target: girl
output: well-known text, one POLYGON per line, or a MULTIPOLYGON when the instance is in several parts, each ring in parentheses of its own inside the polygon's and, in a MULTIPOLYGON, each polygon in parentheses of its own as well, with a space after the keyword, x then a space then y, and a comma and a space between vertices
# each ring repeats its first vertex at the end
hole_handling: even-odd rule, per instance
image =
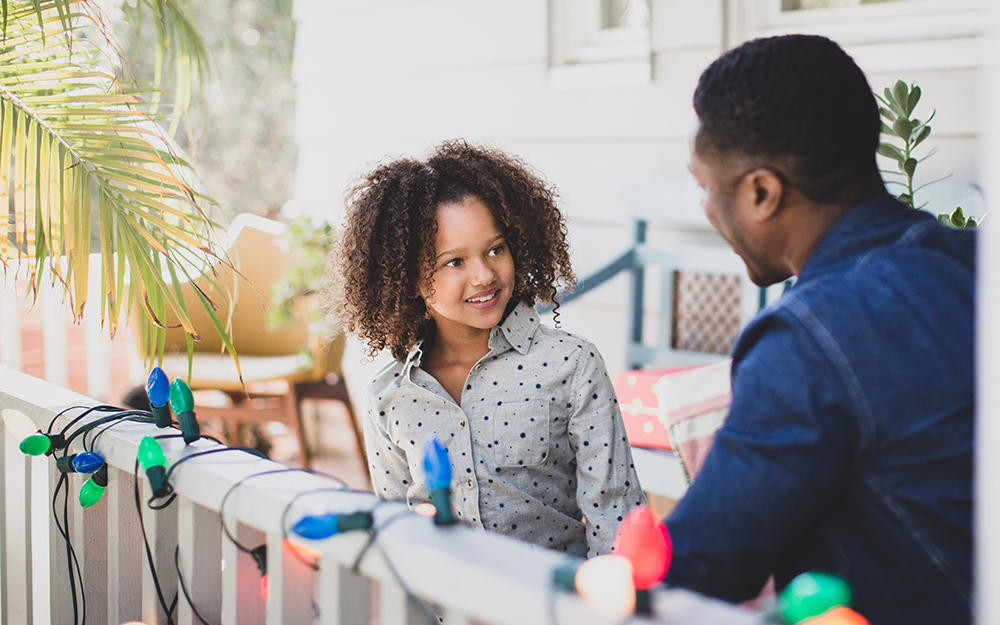
POLYGON ((554 192, 520 161, 497 151, 456 141, 442 144, 423 162, 405 158, 381 165, 360 179, 347 198, 347 219, 334 260, 342 286, 339 310, 346 328, 359 333, 373 355, 387 346, 395 358, 368 387, 364 436, 376 495, 414 503, 428 500, 422 467, 425 442, 433 435, 447 447, 453 470, 452 499, 457 517, 472 525, 578 555, 609 553, 618 524, 629 509, 644 503, 611 381, 596 347, 583 338, 541 325, 533 303, 553 301, 558 279, 573 284, 564 221, 554 202, 554 192))

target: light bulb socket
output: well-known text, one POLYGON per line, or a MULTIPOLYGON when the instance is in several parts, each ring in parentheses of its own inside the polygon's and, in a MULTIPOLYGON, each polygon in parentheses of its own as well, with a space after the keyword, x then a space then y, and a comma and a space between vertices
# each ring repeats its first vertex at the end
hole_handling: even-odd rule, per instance
POLYGON ((172 416, 169 404, 162 406, 155 406, 151 405, 151 412, 153 416, 155 424, 158 428, 167 428, 171 426, 172 420, 172 416))
POLYGON ((582 562, 572 562, 557 567, 553 572, 553 583, 556 588, 563 590, 572 591, 576 591, 575 580, 577 572, 582 562))
POLYGON ((192 411, 178 413, 178 421, 183 437, 184 443, 190 444, 200 439, 201 437, 199 425, 194 412, 192 411))
POLYGON ((57 434, 46 434, 50 442, 50 446, 48 451, 46 451, 44 455, 50 456, 56 451, 66 447, 66 438, 64 435, 56 433, 57 434))
POLYGON ((99 469, 94 473, 91 476, 90 480, 96 485, 102 487, 107 487, 108 483, 108 467, 106 463, 99 469))
POLYGON ((150 484, 153 498, 160 498, 170 494, 170 489, 166 480, 166 470, 164 466, 159 465, 155 465, 146 469, 146 474, 150 484))
POLYGON ((450 497, 450 488, 441 488, 430 490, 430 502, 435 506, 434 525, 443 526, 455 524, 456 520, 452 511, 450 497))
POLYGON ((56 459, 56 467, 59 472, 64 474, 73 473, 78 473, 73 465, 73 461, 76 454, 72 455, 60 457, 56 459))
POLYGON ((337 526, 340 532, 356 530, 366 530, 373 527, 373 518, 371 513, 366 511, 361 511, 354 513, 339 515, 337 521, 337 526))
POLYGON ((266 543, 265 545, 261 545, 251 550, 250 554, 253 558, 262 576, 267 576, 267 554, 266 543))
POLYGON ((636 589, 635 615, 652 615, 652 606, 651 593, 649 589, 636 589))

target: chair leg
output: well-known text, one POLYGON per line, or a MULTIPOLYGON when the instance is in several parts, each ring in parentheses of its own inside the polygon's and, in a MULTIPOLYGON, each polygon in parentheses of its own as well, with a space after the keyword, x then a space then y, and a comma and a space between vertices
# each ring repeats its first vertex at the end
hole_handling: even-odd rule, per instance
POLYGON ((300 449, 299 457, 304 468, 311 468, 312 462, 312 451, 307 439, 307 432, 304 422, 297 385, 290 383, 288 391, 285 397, 288 422, 293 424, 296 431, 300 449))
POLYGON ((366 471, 368 470, 368 463, 364 439, 362 424, 355 413, 344 379, 340 376, 330 375, 327 380, 336 378, 335 382, 331 383, 327 381, 298 383, 296 389, 300 398, 308 398, 329 399, 341 401, 345 406, 351 422, 360 456, 366 471))

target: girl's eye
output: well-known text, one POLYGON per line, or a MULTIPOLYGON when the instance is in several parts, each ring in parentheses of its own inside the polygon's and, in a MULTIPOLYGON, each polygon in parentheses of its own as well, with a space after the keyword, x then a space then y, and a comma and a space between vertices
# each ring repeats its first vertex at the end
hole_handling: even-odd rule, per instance
POLYGON ((505 249, 505 245, 498 245, 491 250, 490 253, 491 256, 495 256, 499 255, 503 253, 505 249))
POLYGON ((463 263, 462 259, 458 258, 456 258, 449 261, 444 264, 445 267, 457 267, 462 265, 463 263))

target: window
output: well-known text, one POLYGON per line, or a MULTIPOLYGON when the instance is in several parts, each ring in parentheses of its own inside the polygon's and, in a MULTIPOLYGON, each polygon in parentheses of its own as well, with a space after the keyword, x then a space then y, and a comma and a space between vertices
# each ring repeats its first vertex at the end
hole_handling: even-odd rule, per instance
POLYGON ((551 59, 550 84, 557 89, 609 88, 650 83, 651 78, 650 19, 649 0, 551 0, 551 59))
POLYGON ((820 34, 831 38, 846 47, 866 71, 908 71, 912 69, 942 69, 982 66, 984 54, 985 29, 989 19, 990 0, 726 0, 728 46, 733 47, 750 39, 790 33, 820 34))

